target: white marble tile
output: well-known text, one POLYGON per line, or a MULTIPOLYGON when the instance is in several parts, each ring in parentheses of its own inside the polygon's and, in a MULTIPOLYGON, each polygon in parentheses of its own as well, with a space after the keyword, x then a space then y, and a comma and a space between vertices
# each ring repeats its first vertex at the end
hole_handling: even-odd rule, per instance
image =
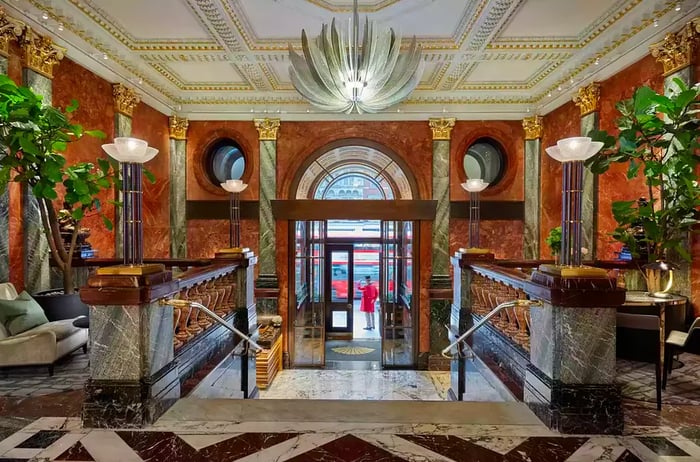
POLYGON ((3 459, 15 459, 28 460, 35 459, 38 454, 42 451, 42 449, 30 448, 16 448, 8 451, 4 454, 2 456, 3 459))
POLYGON ((412 462, 454 462, 453 460, 433 452, 428 449, 399 437, 394 435, 382 434, 366 434, 358 436, 362 439, 374 445, 382 448, 389 452, 412 462))
POLYGON ((82 438, 81 442, 84 447, 93 457, 96 461, 103 462, 143 462, 141 458, 113 431, 101 430, 93 430, 82 438))
POLYGON ((509 437, 490 437, 482 440, 476 439, 470 441, 475 444, 501 454, 506 454, 516 447, 523 443, 528 438, 521 436, 518 437, 513 436, 509 437))
POLYGON ((38 431, 32 430, 28 431, 22 430, 11 435, 0 442, 0 456, 3 456, 7 451, 11 450, 24 441, 35 434, 38 431))
POLYGON ((280 462, 285 461, 324 445, 336 439, 339 435, 331 434, 303 434, 278 444, 252 455, 237 460, 236 462, 280 462))
POLYGON ((68 418, 64 417, 43 417, 36 420, 27 426, 24 431, 55 430, 65 430, 66 428, 68 418))
POLYGON ((51 461, 66 451, 84 437, 86 433, 78 433, 72 432, 67 434, 66 434, 60 438, 48 447, 40 452, 36 457, 40 459, 44 458, 51 461))
POLYGON ((218 443, 229 439, 239 435, 241 433, 225 433, 203 434, 184 434, 178 433, 178 437, 184 441, 189 445, 196 450, 201 450, 201 449, 218 443))
POLYGON ((565 462, 589 462, 593 461, 600 462, 615 462, 625 452, 626 448, 623 444, 620 439, 613 437, 595 437, 590 439, 568 458, 565 462))

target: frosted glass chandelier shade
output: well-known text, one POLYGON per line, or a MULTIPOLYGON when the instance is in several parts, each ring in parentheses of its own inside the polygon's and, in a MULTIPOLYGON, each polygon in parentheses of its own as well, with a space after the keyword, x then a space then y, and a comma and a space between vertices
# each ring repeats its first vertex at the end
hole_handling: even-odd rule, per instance
POLYGON ((221 183, 221 187, 225 190, 230 193, 239 193, 243 191, 247 188, 248 184, 243 183, 241 179, 230 179, 225 182, 221 183))
POLYGON ((158 149, 149 147, 147 142, 140 139, 128 137, 118 137, 114 139, 114 143, 106 144, 102 145, 103 150, 111 157, 120 162, 125 163, 135 163, 142 164, 147 162, 153 158, 159 153, 158 149))
POLYGON ((481 192, 488 187, 489 183, 484 182, 483 179, 469 179, 465 182, 460 185, 468 192, 481 192))
POLYGON ((399 103, 409 96, 419 83, 423 69, 420 46, 414 36, 405 53, 401 53, 401 36, 392 29, 379 26, 366 18, 361 35, 357 1, 354 0, 352 20, 347 34, 341 33, 334 18, 330 25, 323 24, 320 35, 314 40, 309 40, 306 31, 302 29, 302 55, 295 52, 290 43, 289 48, 290 65, 289 70, 291 80, 296 90, 314 106, 325 111, 351 113, 375 113, 399 103))
POLYGON ((564 139, 558 141, 556 146, 551 146, 545 149, 549 156, 560 162, 584 161, 596 154, 603 146, 604 142, 594 142, 588 137, 572 137, 564 139))

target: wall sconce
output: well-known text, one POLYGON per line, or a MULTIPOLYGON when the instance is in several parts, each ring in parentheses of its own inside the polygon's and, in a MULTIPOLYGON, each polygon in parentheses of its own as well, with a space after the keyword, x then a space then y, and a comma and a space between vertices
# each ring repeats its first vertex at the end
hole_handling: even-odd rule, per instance
POLYGON ((226 191, 230 193, 230 248, 220 250, 221 253, 242 253, 248 250, 240 247, 240 193, 246 189, 248 185, 244 183, 239 179, 228 179, 225 183, 221 183, 221 187, 226 191))
POLYGON ((469 224, 468 241, 469 249, 465 249, 467 253, 478 253, 481 251, 488 254, 488 249, 479 249, 480 241, 479 231, 480 223, 480 202, 479 193, 485 189, 490 184, 483 181, 483 179, 469 179, 460 185, 469 193, 469 224))
MULTIPOLYGON (((564 276, 605 276, 608 272, 599 268, 585 267, 581 266, 582 217, 582 210, 584 161, 597 153, 603 146, 603 142, 594 142, 588 137, 572 137, 559 140, 556 146, 547 147, 546 151, 549 156, 562 163, 562 207, 561 226, 562 230, 561 247, 561 267, 570 267, 575 269, 559 268, 553 271, 564 276)), ((547 272, 553 268, 546 268, 547 272)))
POLYGON ((147 142, 136 138, 124 137, 118 137, 114 139, 114 143, 102 145, 103 150, 112 158, 120 162, 122 169, 123 212, 122 217, 123 241, 123 265, 99 268, 96 274, 141 275, 164 271, 164 266, 157 264, 143 265, 143 239, 142 200, 143 196, 142 179, 143 164, 154 158, 160 152, 153 147, 149 147, 147 142))

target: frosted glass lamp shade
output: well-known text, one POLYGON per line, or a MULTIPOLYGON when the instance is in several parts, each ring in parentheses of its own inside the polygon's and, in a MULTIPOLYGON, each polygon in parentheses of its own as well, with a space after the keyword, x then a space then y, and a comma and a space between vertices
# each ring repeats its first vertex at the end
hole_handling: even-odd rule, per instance
POLYGON ((111 157, 120 162, 125 163, 135 163, 142 164, 149 161, 156 156, 159 151, 155 148, 149 147, 147 142, 136 138, 124 137, 118 137, 114 139, 114 143, 102 145, 103 150, 111 157))
POLYGON ((483 191, 487 186, 488 188, 489 183, 484 182, 483 179, 468 179, 466 182, 461 184, 462 187, 469 192, 479 192, 483 191))
POLYGON ((549 156, 560 162, 580 161, 584 161, 596 154, 603 146, 603 142, 594 142, 588 137, 573 137, 560 140, 557 142, 557 146, 552 146, 545 149, 549 156))
POLYGON ((246 189, 248 185, 244 183, 239 179, 228 179, 225 183, 221 183, 221 187, 228 192, 233 193, 239 193, 246 189))

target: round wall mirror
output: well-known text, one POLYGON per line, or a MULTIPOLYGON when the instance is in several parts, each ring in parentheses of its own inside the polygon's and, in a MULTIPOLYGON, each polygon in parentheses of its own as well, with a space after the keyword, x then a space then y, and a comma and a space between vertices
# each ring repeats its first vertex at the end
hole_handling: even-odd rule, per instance
POLYGON ((215 142, 208 151, 205 157, 206 169, 208 175, 213 184, 217 186, 229 179, 241 179, 244 173, 246 164, 243 152, 239 145, 234 141, 230 139, 223 139, 215 142))
POLYGON ((491 186, 497 183, 502 178, 506 165, 506 157, 503 149, 499 143, 492 139, 488 138, 480 138, 473 143, 468 149, 463 160, 463 165, 467 179, 482 179, 491 186))

